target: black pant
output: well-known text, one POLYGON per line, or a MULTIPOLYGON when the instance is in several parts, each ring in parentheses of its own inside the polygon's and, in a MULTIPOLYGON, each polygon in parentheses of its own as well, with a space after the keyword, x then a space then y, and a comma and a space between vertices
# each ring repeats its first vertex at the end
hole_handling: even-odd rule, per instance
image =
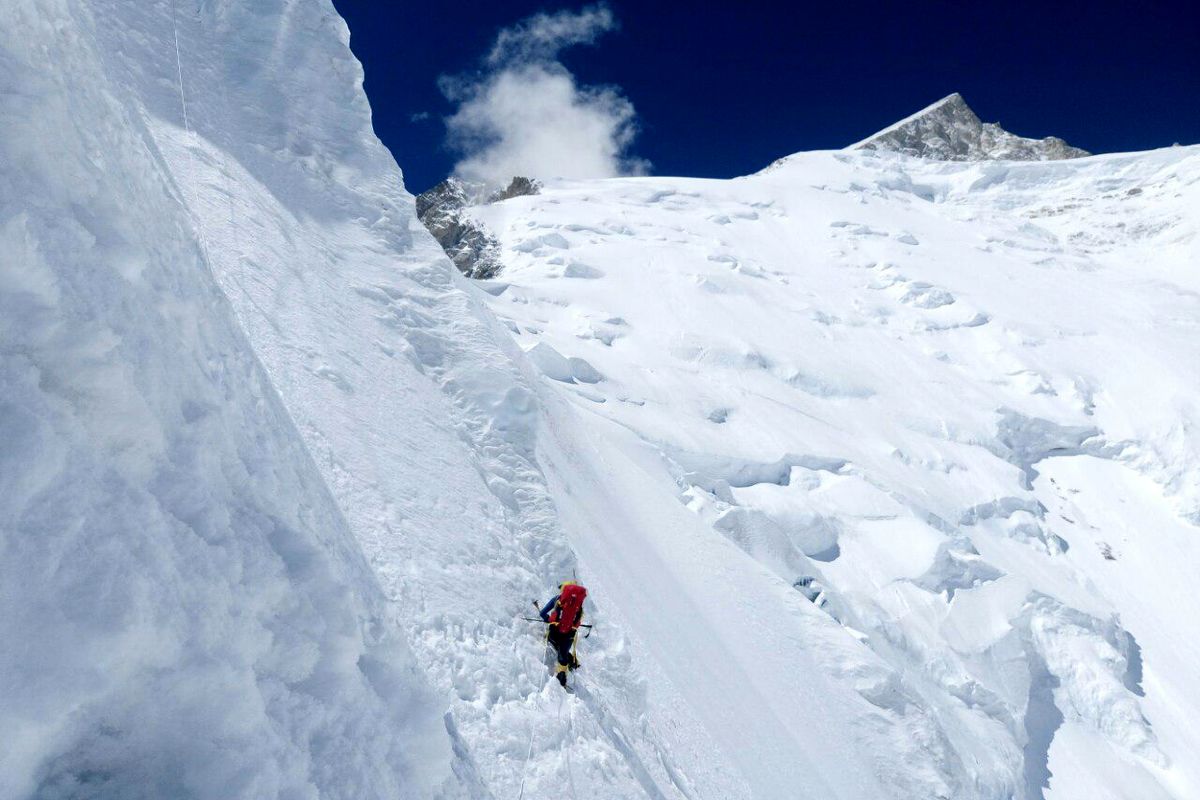
POLYGON ((575 631, 560 632, 556 626, 550 626, 547 641, 556 652, 558 664, 565 667, 574 668, 577 664, 571 651, 575 637, 575 631))

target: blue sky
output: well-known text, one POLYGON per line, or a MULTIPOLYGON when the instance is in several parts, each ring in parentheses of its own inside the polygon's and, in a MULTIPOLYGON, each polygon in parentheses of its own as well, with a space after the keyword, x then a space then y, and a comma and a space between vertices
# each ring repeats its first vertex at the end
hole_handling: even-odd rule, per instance
POLYGON ((412 192, 424 190, 456 169, 502 171, 537 154, 512 152, 515 141, 488 150, 488 136, 532 141, 560 173, 577 160, 583 172, 602 170, 606 152, 610 169, 685 176, 730 177, 755 171, 781 156, 801 150, 839 147, 857 140, 953 91, 959 91, 980 116, 1024 136, 1056 135, 1093 152, 1127 151, 1200 141, 1200 16, 1186 4, 1046 3, 713 3, 609 0, 606 4, 468 1, 451 4, 333 0, 351 28, 351 46, 363 64, 377 132, 396 156, 412 192), (525 98, 564 103, 541 110, 558 128, 511 118, 525 98), (520 22, 542 12, 543 28, 591 27, 549 45, 520 22), (507 53, 487 61, 502 30, 509 30, 507 53), (574 118, 565 112, 581 104, 587 114, 574 118), (458 138, 448 143, 446 118, 458 138), (519 86, 530 75, 540 84, 519 86))

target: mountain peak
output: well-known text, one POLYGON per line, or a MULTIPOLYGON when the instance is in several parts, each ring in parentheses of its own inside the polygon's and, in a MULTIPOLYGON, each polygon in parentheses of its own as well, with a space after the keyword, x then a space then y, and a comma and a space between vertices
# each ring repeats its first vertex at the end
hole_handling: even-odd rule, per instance
POLYGON ((919 116, 939 110, 948 109, 952 109, 958 113, 965 113, 974 116, 974 112, 970 108, 961 94, 957 92, 954 92, 949 95, 939 100, 911 116, 914 117, 919 116))
POLYGON ((853 145, 849 149, 885 150, 928 159, 954 161, 1005 160, 1037 161, 1076 158, 1089 155, 1087 151, 1073 147, 1057 137, 1034 139, 1018 136, 1005 130, 997 123, 983 123, 959 93, 955 92, 867 138, 853 145))

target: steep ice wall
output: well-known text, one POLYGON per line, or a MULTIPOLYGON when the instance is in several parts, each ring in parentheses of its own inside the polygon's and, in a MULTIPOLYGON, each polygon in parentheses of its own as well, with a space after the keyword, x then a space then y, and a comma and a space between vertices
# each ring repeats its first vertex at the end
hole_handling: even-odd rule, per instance
MULTIPOLYGON (((450 776, 451 750, 442 721, 357 542, 208 268, 204 245, 183 207, 187 175, 169 167, 148 128, 142 104, 177 96, 168 3, 86 5, 72 0, 14 0, 0 8, 0 497, 0 730, 0 797, 411 797, 432 795, 450 776), (133 63, 141 47, 161 55, 161 73, 145 65, 144 82, 132 81, 114 54, 133 63)), ((274 146, 308 151, 320 171, 319 153, 336 143, 312 137, 301 120, 284 120, 273 143, 245 137, 243 145, 269 153, 256 165, 269 173, 274 146)), ((302 178, 291 187, 298 214, 322 206, 302 178)), ((258 7, 259 22, 279 26, 279 11, 258 7)), ((264 119, 280 108, 255 107, 264 119)))

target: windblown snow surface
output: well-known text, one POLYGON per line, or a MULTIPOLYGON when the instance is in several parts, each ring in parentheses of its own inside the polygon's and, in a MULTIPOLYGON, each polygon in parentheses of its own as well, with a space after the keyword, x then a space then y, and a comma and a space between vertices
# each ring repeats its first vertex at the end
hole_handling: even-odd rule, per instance
POLYGON ((749 178, 725 182, 654 178, 564 183, 476 211, 503 242, 501 279, 475 285, 460 276, 420 224, 393 160, 375 137, 345 27, 328 3, 10 1, 0 9, 0 637, 0 796, 20 798, 232 797, 707 798, 1193 798, 1200 795, 1196 566, 1200 291, 1195 237, 1200 153, 1193 147, 1055 163, 940 164, 877 153, 801 153, 749 178), (576 695, 562 693, 542 661, 541 626, 519 619, 573 570, 588 586, 594 634, 581 643, 576 695), (820 610, 791 586, 799 575, 817 576, 831 597, 820 610))
MULTIPOLYGON (((540 371, 550 428, 544 458, 569 536, 609 623, 618 621, 644 674, 650 726, 677 732, 697 723, 733 779, 716 796, 1122 798, 1200 798, 1200 692, 1195 577, 1200 558, 1197 390, 1200 385, 1200 256, 1195 209, 1200 207, 1200 149, 1192 147, 1064 162, 954 164, 850 151, 798 154, 757 175, 730 181, 647 178, 553 184, 541 194, 474 210, 502 241, 506 268, 486 287, 492 308, 540 371), (831 618, 796 600, 788 585, 805 574, 829 586, 831 618), (655 724, 681 707, 697 721, 655 724)), ((677 770, 692 775, 685 750, 669 745, 677 770)))

